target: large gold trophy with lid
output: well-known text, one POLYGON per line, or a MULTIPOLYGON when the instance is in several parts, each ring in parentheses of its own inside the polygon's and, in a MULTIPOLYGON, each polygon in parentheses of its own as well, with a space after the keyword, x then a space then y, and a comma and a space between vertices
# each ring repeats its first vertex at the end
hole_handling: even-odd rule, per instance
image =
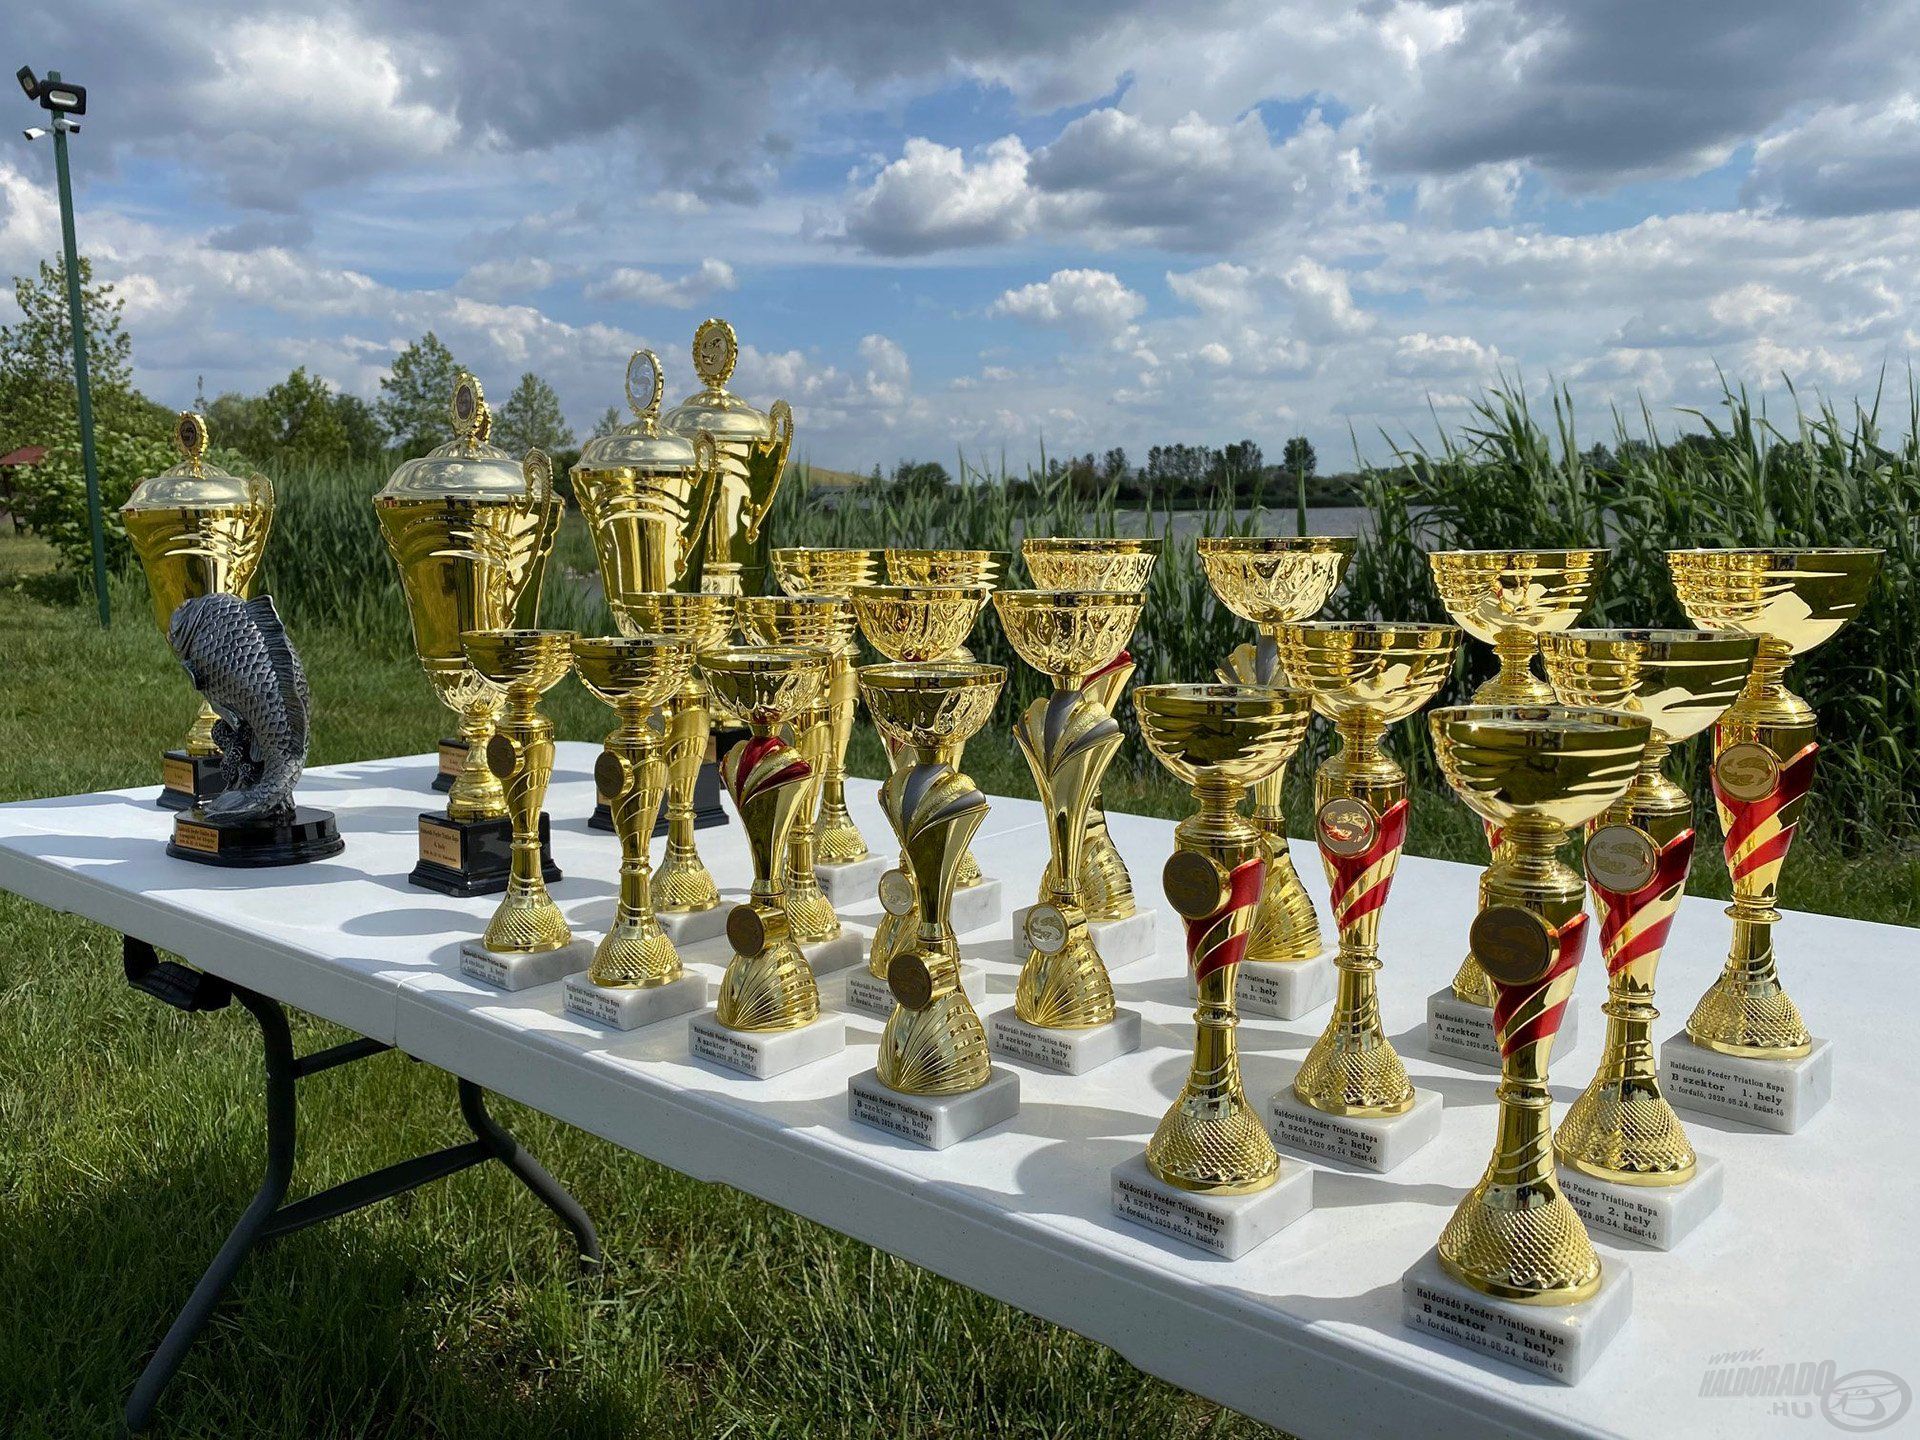
MULTIPOLYGON (((147 578, 157 625, 165 636, 174 611, 184 600, 216 592, 247 598, 271 529, 275 506, 273 488, 264 475, 234 476, 206 458, 208 432, 203 417, 184 411, 177 418, 173 439, 183 458, 178 464, 137 484, 119 513, 147 578)), ((157 802, 168 809, 186 809, 220 792, 222 780, 212 729, 218 717, 204 698, 183 746, 165 753, 162 763, 163 787, 157 802)))
MULTIPOLYGON (((478 672, 460 646, 463 633, 536 623, 541 582, 563 509, 546 456, 535 450, 518 462, 489 442, 490 416, 478 380, 463 371, 456 381, 450 407, 455 437, 426 455, 404 462, 372 501, 387 544, 400 570, 417 652, 439 699, 458 716, 464 758, 443 814, 423 813, 420 818, 420 858, 410 882, 445 893, 463 895, 494 893, 507 886, 512 837, 504 791, 485 761, 500 704, 500 692, 478 672)), ((548 880, 559 878, 549 858, 542 858, 548 880)))

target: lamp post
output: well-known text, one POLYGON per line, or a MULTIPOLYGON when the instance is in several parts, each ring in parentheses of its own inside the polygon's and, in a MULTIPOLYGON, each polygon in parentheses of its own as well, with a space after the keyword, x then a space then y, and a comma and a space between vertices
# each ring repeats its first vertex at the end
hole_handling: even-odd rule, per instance
MULTIPOLYGON (((25 94, 53 116, 51 123, 61 215, 78 415, 91 537, 93 580, 102 628, 111 622, 106 572, 104 527, 94 440, 82 291, 75 234, 67 136, 80 128, 74 118, 86 112, 86 88, 62 81, 58 71, 50 71, 44 80, 36 78, 31 68, 23 65, 15 76, 25 94)), ((30 142, 49 131, 34 126, 23 133, 30 142)))

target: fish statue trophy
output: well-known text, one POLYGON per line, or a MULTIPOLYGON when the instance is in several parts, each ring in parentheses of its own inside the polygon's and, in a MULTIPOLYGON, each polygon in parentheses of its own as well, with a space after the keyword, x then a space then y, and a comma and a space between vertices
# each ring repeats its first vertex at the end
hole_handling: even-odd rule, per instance
POLYGON ((1438 1241, 1437 1260, 1446 1273, 1481 1295, 1533 1305, 1564 1306, 1590 1299, 1600 1288, 1603 1268, 1580 1217, 1561 1189, 1554 1166, 1548 1057, 1572 991, 1586 935, 1585 884, 1556 854, 1570 829, 1585 825, 1620 799, 1639 772, 1651 733, 1648 717, 1611 710, 1531 704, 1471 705, 1440 708, 1428 717, 1438 762, 1447 783, 1480 818, 1501 828, 1506 839, 1486 878, 1487 904, 1471 923, 1470 948, 1495 987, 1494 1022, 1501 1053, 1496 1143, 1488 1168, 1453 1213, 1438 1241))
MULTIPOLYGON (((441 893, 464 896, 500 893, 509 886, 515 833, 503 788, 485 760, 501 702, 501 692, 475 671, 461 644, 466 632, 534 626, 537 620, 542 579, 564 508, 547 456, 533 449, 518 462, 490 442, 491 417, 478 380, 463 371, 456 379, 450 404, 454 439, 400 465, 372 501, 386 544, 398 568, 409 611, 415 650, 440 701, 459 718, 459 739, 441 743, 442 771, 455 767, 444 812, 423 812, 418 819, 418 860, 408 882, 441 893)), ((541 818, 542 872, 548 882, 558 880, 541 818)))
MULTIPOLYGON (((858 687, 854 671, 859 652, 856 636, 851 636, 829 666, 826 700, 828 735, 821 777, 814 846, 816 866, 830 870, 868 859, 870 850, 845 802, 846 759, 856 720, 858 687)), ((831 595, 851 599, 854 588, 878 582, 882 558, 879 550, 794 547, 775 547, 769 557, 776 578, 787 595, 831 595)))
POLYGON ((710 497, 705 506, 706 523, 686 562, 685 588, 729 595, 758 594, 765 590, 767 542, 764 527, 782 480, 793 439, 793 416, 787 401, 778 400, 764 413, 727 389, 738 359, 738 341, 730 323, 712 317, 698 325, 692 345, 692 360, 703 387, 667 412, 659 424, 669 433, 697 443, 700 434, 709 434, 714 450, 710 497))
MULTIPOLYGON (((1238 646, 1218 669, 1223 683, 1286 685, 1278 661, 1277 637, 1280 627, 1319 615, 1341 581, 1357 543, 1349 537, 1226 536, 1197 538, 1195 548, 1215 597, 1233 614, 1258 628, 1259 640, 1238 646)), ((1293 1019, 1325 1003, 1333 985, 1328 965, 1308 966, 1323 950, 1318 915, 1292 863, 1283 798, 1287 771, 1284 766, 1254 786, 1251 817, 1265 837, 1269 853, 1268 878, 1240 976, 1241 1008, 1293 1019)))
MULTIPOLYGON (((119 514, 145 574, 158 627, 164 637, 179 606, 189 598, 219 593, 246 599, 265 548, 276 508, 272 485, 264 475, 234 476, 207 458, 209 434, 203 417, 184 411, 177 417, 173 440, 183 459, 171 468, 137 483, 119 514)), ((156 802, 165 809, 186 809, 217 794, 223 772, 213 734, 217 714, 204 699, 183 744, 162 754, 162 787, 156 802)))
MULTIPOLYGON (((1462 550, 1428 552, 1429 567, 1448 614, 1470 635, 1494 648, 1499 667, 1497 674, 1477 688, 1472 699, 1479 704, 1550 704, 1554 698, 1552 688, 1534 671, 1533 661, 1543 635, 1572 627, 1591 604, 1606 571, 1611 553, 1604 549, 1462 550)), ((1458 1001, 1484 1009, 1493 1005, 1494 991, 1469 952, 1456 974, 1451 992, 1458 1001)), ((1496 828, 1485 829, 1491 855, 1497 856, 1500 838, 1496 828)))
MULTIPOLYGON (((1144 596, 1163 545, 1159 537, 1027 537, 1021 542, 1021 555, 1036 588, 1045 590, 1122 591, 1144 596)), ((1101 798, 1100 786, 1096 784, 1089 802, 1079 885, 1081 902, 1090 922, 1109 923, 1130 919, 1138 913, 1130 873, 1113 842, 1101 798)), ((1111 714, 1117 714, 1119 701, 1136 668, 1132 656, 1126 649, 1088 679, 1083 689, 1111 714)))
POLYGON ((1585 869, 1608 979, 1606 1044, 1594 1077, 1569 1109, 1554 1137, 1560 1165, 1610 1184, 1653 1188, 1685 1186, 1697 1173, 1697 1157, 1684 1126, 1662 1091, 1652 1036, 1656 971, 1686 884, 1695 840, 1693 799, 1662 768, 1671 748, 1708 728, 1741 693, 1757 653, 1757 639, 1736 633, 1651 629, 1575 629, 1544 636, 1542 654, 1547 676, 1561 704, 1641 714, 1652 727, 1639 769, 1622 795, 1586 825, 1585 869))
POLYGON ((230 867, 264 867, 305 863, 338 854, 345 848, 332 812, 296 805, 293 794, 307 757, 311 703, 307 679, 269 595, 245 599, 222 591, 183 599, 170 616, 166 639, 194 686, 216 717, 212 733, 221 769, 219 792, 176 815, 167 854, 193 862, 230 867))

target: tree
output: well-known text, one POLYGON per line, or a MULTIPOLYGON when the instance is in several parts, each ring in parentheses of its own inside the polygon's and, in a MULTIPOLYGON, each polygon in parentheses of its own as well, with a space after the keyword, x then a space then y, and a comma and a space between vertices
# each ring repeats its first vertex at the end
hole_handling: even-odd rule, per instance
POLYGON ((264 418, 272 436, 275 450, 285 456, 332 463, 347 458, 350 446, 346 427, 334 403, 334 394, 325 381, 298 366, 284 381, 269 388, 264 398, 264 418))
MULTIPOLYGON (((77 412, 65 265, 42 261, 35 276, 15 276, 13 286, 20 319, 0 328, 0 453, 28 443, 44 444, 61 419, 77 412)), ((90 260, 81 256, 79 263, 90 381, 97 422, 106 427, 149 418, 140 412, 149 408, 131 384, 131 340, 120 323, 123 304, 109 283, 93 284, 90 260)))
POLYGON ((1102 461, 1101 469, 1102 477, 1109 482, 1118 482, 1124 480, 1130 471, 1125 450, 1120 447, 1113 447, 1106 451, 1102 461))
POLYGON ((595 438, 615 434, 621 427, 623 422, 617 407, 609 405, 595 423, 591 433, 595 438))
POLYGON ((575 441, 574 432, 567 424, 557 395, 549 384, 530 370, 523 374, 512 393, 496 415, 493 430, 493 442, 515 456, 537 447, 549 454, 571 447, 575 441))
POLYGON ((1307 513, 1307 485, 1317 466, 1317 456, 1311 443, 1304 435, 1297 435, 1287 440, 1283 449, 1282 463, 1284 469, 1292 478, 1295 484, 1297 533, 1303 536, 1308 532, 1307 513))
POLYGON ((894 491, 902 495, 921 494, 937 494, 945 491, 950 483, 950 476, 944 465, 938 462, 916 462, 903 459, 896 463, 890 483, 894 491))
POLYGON ((379 381, 382 394, 376 405, 379 419, 393 447, 409 456, 421 454, 450 438, 449 405, 459 367, 448 348, 430 331, 397 354, 389 374, 379 381))
POLYGON ((338 391, 332 398, 332 407, 343 431, 348 457, 356 462, 378 459, 384 453, 384 435, 375 408, 360 396, 338 391))

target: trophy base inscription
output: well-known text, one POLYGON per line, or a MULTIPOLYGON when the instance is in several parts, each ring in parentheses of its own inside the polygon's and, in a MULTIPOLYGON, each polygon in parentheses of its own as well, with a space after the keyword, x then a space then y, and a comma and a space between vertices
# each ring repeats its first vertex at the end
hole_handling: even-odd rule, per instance
POLYGON ((960 1095, 909 1095, 892 1090, 880 1080, 876 1069, 852 1077, 848 1085, 849 1118, 931 1149, 942 1150, 1013 1117, 1019 1110, 1019 1079, 1012 1071, 994 1066, 985 1085, 960 1095))
POLYGON ((164 751, 162 769, 162 789, 154 802, 162 809, 184 810, 224 792, 225 785, 220 756, 193 756, 183 750, 164 751))
POLYGON ((1378 1173, 1389 1172, 1439 1135, 1443 1111, 1442 1097, 1437 1091, 1415 1088, 1413 1107, 1401 1115, 1386 1117, 1360 1117, 1329 1114, 1303 1102, 1289 1083, 1274 1093, 1269 1104, 1269 1133, 1277 1146, 1308 1153, 1378 1173))
MULTIPOLYGON (((883 1019, 890 1017, 897 1003, 886 981, 872 975, 870 971, 862 967, 850 974, 846 980, 845 1001, 847 1008, 883 1019)), ((984 1008, 986 993, 985 976, 981 967, 962 963, 960 967, 960 987, 977 1012, 984 1008)))
POLYGON ((949 909, 949 924, 955 936, 966 935, 993 926, 1000 922, 1004 912, 1003 891, 1001 882, 987 878, 978 886, 954 890, 949 909))
MULTIPOLYGON (((418 818, 419 858, 408 878, 410 884, 451 896, 470 897, 501 893, 506 889, 511 866, 512 824, 507 817, 490 820, 455 822, 439 812, 421 812, 418 818)), ((550 885, 564 877, 551 858, 549 817, 543 810, 539 824, 543 879, 550 885)))
POLYGON ((1113 1020, 1103 1025, 1079 1029, 1050 1028, 1032 1025, 1021 1019, 1011 1005, 986 1017, 990 1048, 994 1053, 1053 1073, 1080 1075, 1140 1048, 1142 1021, 1139 1011, 1118 1009, 1113 1020))
POLYGON ((566 975, 563 991, 565 1012, 588 1023, 624 1031, 637 1029, 706 1008, 709 998, 709 982, 704 976, 687 973, 672 981, 652 986, 600 986, 589 980, 584 972, 566 975))
POLYGON ((166 852, 169 856, 206 865, 237 868, 265 868, 307 863, 337 855, 346 847, 331 811, 298 806, 289 820, 249 820, 207 818, 192 810, 177 816, 166 852))
MULTIPOLYGON (((716 827, 730 823, 721 799, 722 789, 716 761, 707 761, 700 767, 694 791, 694 828, 698 830, 716 827)), ((607 801, 596 794, 596 805, 587 822, 590 829, 614 834, 615 828, 607 801)), ((668 829, 668 822, 663 804, 652 832, 653 838, 665 837, 668 829)))
POLYGON ((1738 1120, 1779 1133, 1795 1133, 1826 1105, 1832 1090, 1832 1054, 1830 1042, 1816 1038, 1808 1055, 1792 1060, 1772 1060, 1728 1055, 1696 1045, 1682 1030, 1668 1039, 1661 1047, 1662 1089, 1671 1103, 1682 1108, 1738 1120))
POLYGON ((734 1030, 723 1025, 710 1013, 696 1017, 689 1025, 690 1049, 693 1058, 758 1079, 767 1079, 843 1052, 846 1046, 845 1015, 824 1011, 814 1022, 791 1030, 762 1032, 734 1030))
POLYGON ((1313 1200, 1313 1170, 1308 1166, 1283 1164, 1275 1183, 1262 1191, 1241 1195, 1213 1195, 1181 1189, 1157 1177, 1147 1165, 1143 1151, 1116 1166, 1111 1173, 1110 1206, 1115 1215, 1227 1260, 1238 1258, 1311 1211, 1313 1200))
POLYGON ((727 918, 733 907, 723 898, 721 902, 705 910, 688 912, 656 912, 655 917, 664 932, 677 949, 692 946, 725 934, 727 918))
MULTIPOLYGON (((1428 999, 1426 1045, 1429 1054, 1462 1060, 1496 1070, 1500 1068, 1500 1053, 1492 1024, 1492 1008, 1461 1000, 1449 986, 1433 993, 1428 999)), ((1571 1051, 1578 1041, 1580 1007, 1577 1002, 1566 1005, 1558 1031, 1554 1053, 1557 1059, 1571 1051)))
POLYGON ((871 854, 863 860, 838 864, 816 862, 815 874, 822 891, 837 909, 854 907, 877 900, 880 877, 898 863, 897 858, 876 854, 871 854))
POLYGON ((1336 985, 1336 969, 1330 956, 1322 955, 1308 960, 1295 962, 1242 962, 1236 978, 1236 1007, 1242 1013, 1259 1014, 1282 1019, 1295 1019, 1330 1004, 1334 997, 1336 985))
POLYGON ((455 736, 441 739, 437 748, 437 769, 431 788, 442 794, 451 791, 456 778, 464 767, 468 752, 467 744, 455 736))
POLYGON ((1587 1301, 1559 1306, 1528 1304, 1488 1297, 1447 1273, 1439 1263, 1437 1252, 1430 1249, 1402 1279, 1404 1323, 1565 1385, 1579 1382, 1627 1322, 1631 1309, 1631 1271, 1611 1257, 1604 1262, 1599 1291, 1587 1301))
MULTIPOLYGON (((1089 935, 1107 970, 1111 972, 1150 958, 1156 953, 1158 920, 1157 911, 1143 910, 1125 919, 1113 921, 1089 921, 1087 927, 1089 935)), ((1013 959, 1024 962, 1029 952, 1025 931, 1027 916, 1036 906, 1026 906, 1013 911, 1011 922, 1013 959)))
POLYGON ((588 963, 594 951, 594 941, 577 939, 554 950, 527 954, 492 951, 477 941, 465 942, 460 949, 459 967, 461 975, 501 990, 516 992, 556 982, 588 963))
POLYGON ((848 930, 834 939, 799 945, 800 950, 816 976, 835 973, 866 961, 870 938, 866 933, 848 930))
POLYGON ((1662 1251, 1673 1249, 1719 1207, 1724 1189, 1724 1169, 1718 1158, 1697 1155, 1695 1173, 1686 1183, 1672 1186, 1642 1186, 1603 1180, 1564 1165, 1558 1167, 1559 1183, 1567 1198, 1590 1228, 1605 1231, 1662 1251))

